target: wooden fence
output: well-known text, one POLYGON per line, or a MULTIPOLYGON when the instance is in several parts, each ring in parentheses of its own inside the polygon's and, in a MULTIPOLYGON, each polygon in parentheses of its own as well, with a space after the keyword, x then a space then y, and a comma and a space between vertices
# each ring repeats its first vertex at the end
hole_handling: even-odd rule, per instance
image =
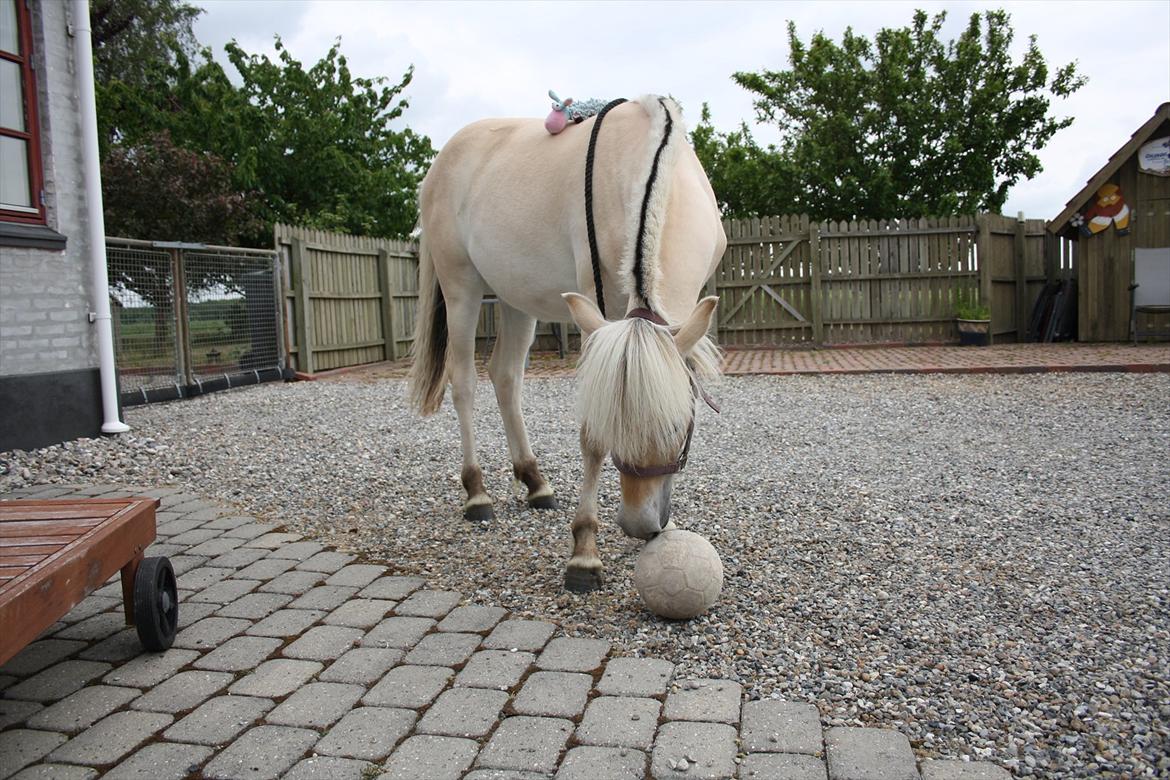
MULTIPOLYGON (((1032 308, 1045 283, 1072 275, 1068 253, 1044 229, 1044 221, 985 215, 925 219, 811 222, 807 217, 789 216, 724 221, 729 246, 707 289, 721 298, 715 335, 721 346, 808 346, 885 343, 946 343, 957 341, 954 310, 959 294, 974 295, 991 304, 993 337, 997 342, 1031 340, 1027 330, 1032 308)), ((285 329, 291 364, 304 373, 406 356, 409 352, 417 303, 417 244, 276 225, 275 242, 283 259, 285 329)), ((575 348, 579 337, 574 326, 540 322, 535 349, 575 348)), ((496 333, 499 318, 494 296, 488 295, 481 314, 478 336, 486 351, 496 333)))
MULTIPOLYGON (((281 257, 285 341, 289 355, 289 364, 302 374, 384 360, 394 360, 410 354, 418 296, 418 253, 417 242, 370 238, 277 224, 274 230, 275 246, 281 257)), ((487 351, 498 329, 499 312, 494 296, 489 296, 482 307, 477 338, 487 351)), ((569 343, 569 330, 555 323, 541 323, 538 327, 536 349, 565 349, 569 343)))
POLYGON ((409 347, 409 334, 399 332, 405 323, 413 323, 415 295, 401 294, 407 280, 413 278, 410 289, 417 288, 417 248, 413 243, 352 236, 277 224, 275 228, 275 246, 282 259, 283 306, 286 343, 292 364, 300 372, 306 373, 383 360, 392 360, 405 355, 409 347))
POLYGON ((1044 220, 1016 220, 989 214, 927 219, 810 222, 807 217, 787 216, 724 221, 729 247, 707 290, 720 296, 717 337, 724 346, 950 342, 957 339, 954 310, 958 295, 977 296, 991 305, 993 336, 998 340, 1024 340, 1032 308, 1047 279, 1060 278, 1057 266, 1046 268, 1044 220))

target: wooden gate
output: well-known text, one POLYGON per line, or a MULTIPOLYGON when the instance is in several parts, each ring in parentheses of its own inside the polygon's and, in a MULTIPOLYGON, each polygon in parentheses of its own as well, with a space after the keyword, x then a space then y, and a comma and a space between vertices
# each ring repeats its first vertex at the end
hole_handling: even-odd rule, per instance
POLYGON ((975 217, 812 223, 805 217, 790 216, 725 221, 729 247, 708 288, 721 299, 717 339, 724 345, 771 344, 919 343, 954 340, 954 306, 958 293, 979 294, 983 280, 977 260, 978 229, 975 217))
POLYGON ((718 341, 723 345, 753 344, 757 343, 792 344, 816 341, 815 310, 811 298, 812 277, 809 223, 807 217, 783 216, 724 221, 728 244, 724 257, 708 285, 708 293, 721 297, 717 320, 718 341))

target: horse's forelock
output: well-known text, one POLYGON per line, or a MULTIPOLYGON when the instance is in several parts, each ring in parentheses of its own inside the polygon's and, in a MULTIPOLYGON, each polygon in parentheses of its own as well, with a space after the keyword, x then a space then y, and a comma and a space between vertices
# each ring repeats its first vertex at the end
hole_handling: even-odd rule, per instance
POLYGON ((641 319, 628 319, 608 324, 591 334, 586 341, 578 368, 578 415, 587 441, 598 449, 612 452, 625 462, 640 463, 670 455, 680 444, 694 412, 694 399, 687 368, 668 331, 641 319))

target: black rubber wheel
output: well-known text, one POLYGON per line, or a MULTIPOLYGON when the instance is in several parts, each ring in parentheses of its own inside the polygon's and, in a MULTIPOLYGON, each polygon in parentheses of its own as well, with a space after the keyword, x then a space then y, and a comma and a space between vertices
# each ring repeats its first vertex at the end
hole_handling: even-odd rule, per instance
POLYGON ((168 558, 164 557, 144 558, 138 568, 134 585, 134 614, 138 636, 145 649, 152 652, 160 652, 170 648, 177 632, 178 616, 177 584, 173 568, 168 558))

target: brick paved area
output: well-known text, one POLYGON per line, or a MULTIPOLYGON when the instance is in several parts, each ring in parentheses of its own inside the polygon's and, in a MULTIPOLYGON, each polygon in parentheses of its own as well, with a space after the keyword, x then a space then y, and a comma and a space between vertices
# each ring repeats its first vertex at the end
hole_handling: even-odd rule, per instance
MULTIPOLYGON (((952 346, 870 347, 812 349, 731 349, 726 352, 723 368, 727 375, 773 374, 912 373, 1034 373, 1059 371, 1170 372, 1170 343, 1132 345, 1127 343, 1091 344, 1060 343, 1056 344, 1009 344, 981 348, 952 346)), ((403 360, 319 374, 318 378, 335 378, 363 381, 405 377, 410 363, 403 360)), ((554 353, 535 353, 529 361, 527 376, 572 376, 576 361, 575 354, 562 359, 554 353)), ((486 360, 478 359, 481 377, 486 379, 486 360)))
POLYGON ((1026 373, 1058 371, 1170 371, 1170 344, 1144 345, 1110 344, 1011 344, 981 348, 949 346, 837 348, 820 350, 732 350, 726 354, 724 369, 727 374, 890 373, 1026 373))
MULTIPOLYGON (((993 764, 916 760, 905 735, 887 729, 823 728, 814 705, 770 700, 743 702, 741 686, 734 681, 679 679, 667 659, 614 657, 608 642, 561 637, 552 623, 511 618, 503 608, 466 604, 459 593, 429 590, 420 578, 398 576, 201 499, 165 489, 129 491, 161 498, 158 541, 147 554, 165 552, 176 565, 181 596, 180 632, 172 650, 146 655, 121 617, 120 586, 115 578, 0 669, 0 778, 151 778, 390 780, 589 780, 717 778, 849 780, 1007 778, 1009 773, 993 764)), ((124 487, 42 486, 0 498, 126 495, 124 487)))

